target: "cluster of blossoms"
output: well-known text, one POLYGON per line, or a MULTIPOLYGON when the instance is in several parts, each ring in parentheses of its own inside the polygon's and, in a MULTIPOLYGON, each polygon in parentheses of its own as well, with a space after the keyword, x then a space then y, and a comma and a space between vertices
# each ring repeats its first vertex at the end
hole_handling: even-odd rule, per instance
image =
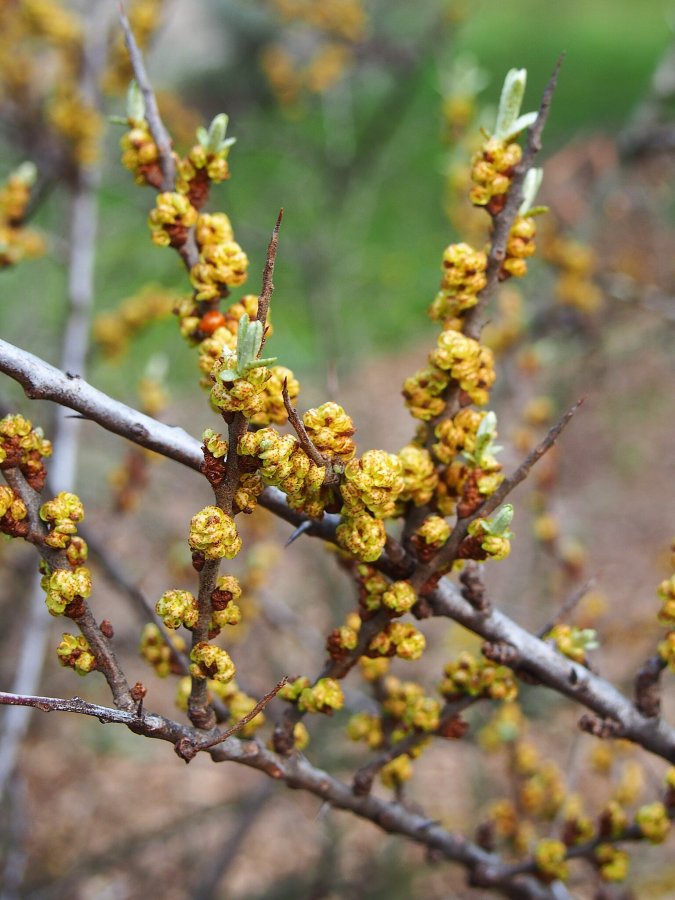
POLYGON ((195 563, 201 566, 205 560, 213 560, 225 558, 232 559, 239 553, 242 545, 234 520, 219 507, 215 506, 207 506, 194 516, 191 521, 188 543, 193 553, 193 559, 195 563))
POLYGON ((0 187, 0 268, 14 265, 23 259, 39 256, 44 252, 44 241, 40 234, 34 230, 26 227, 24 223, 31 192, 36 176, 36 170, 32 163, 24 163, 12 172, 0 187))
POLYGON ((595 280, 597 272, 597 259, 591 248, 553 229, 543 235, 542 248, 542 257, 557 270, 555 289, 557 301, 563 306, 570 307, 586 314, 594 313, 601 307, 603 297, 602 292, 595 280))
POLYGON ((33 428, 30 421, 18 414, 6 416, 0 420, 0 469, 5 470, 18 467, 31 487, 38 492, 42 490, 46 476, 43 459, 51 456, 52 450, 51 443, 45 439, 41 428, 33 428))
MULTIPOLYGON (((132 0, 127 6, 127 16, 138 47, 143 50, 147 47, 153 35, 161 23, 161 15, 165 0, 132 0)), ((133 70, 123 33, 118 32, 108 51, 107 65, 102 78, 103 86, 107 92, 115 94, 122 94, 133 77, 133 70)))
POLYGON ((225 684, 232 681, 236 671, 235 666, 227 651, 203 641, 196 644, 190 652, 190 673, 193 678, 199 680, 210 679, 216 682, 225 684))
POLYGON ((496 664, 484 659, 478 659, 464 650, 457 659, 444 667, 444 677, 438 688, 441 695, 449 700, 457 699, 463 696, 482 697, 508 702, 514 701, 518 694, 518 686, 513 673, 508 667, 496 664))
POLYGON ((29 528, 27 520, 28 512, 27 507, 17 492, 8 486, 0 484, 0 532, 12 537, 25 536, 28 532, 29 528))
POLYGON ((64 632, 63 638, 56 651, 59 662, 65 667, 70 667, 78 674, 83 676, 96 668, 96 660, 84 635, 72 635, 64 632))
POLYGON ((666 634, 663 639, 658 645, 658 653, 671 670, 675 672, 675 574, 660 584, 657 593, 662 603, 658 616, 658 621, 671 629, 666 634))
POLYGON ((398 499, 404 488, 401 460, 395 455, 378 449, 365 452, 362 457, 350 460, 344 468, 344 480, 340 487, 343 504, 341 512, 342 520, 336 531, 338 544, 360 560, 367 562, 374 561, 380 556, 386 540, 386 534, 383 519, 392 517, 396 512, 398 499))
POLYGON ((321 713, 332 715, 334 711, 341 709, 344 705, 344 697, 339 681, 329 677, 321 678, 313 685, 307 676, 301 676, 283 686, 278 694, 279 698, 295 704, 300 712, 321 713))
POLYGON ((306 453, 294 435, 280 435, 272 426, 255 431, 250 431, 244 434, 239 442, 238 453, 245 457, 251 457, 266 484, 278 487, 283 491, 291 508, 300 510, 313 518, 320 518, 323 514, 328 496, 322 489, 326 471, 325 467, 317 465, 306 453))
POLYGON ((581 664, 587 664, 587 651, 598 647, 595 629, 579 628, 565 624, 556 624, 546 636, 546 639, 553 641, 560 652, 567 657, 581 664))
MULTIPOLYGON (((209 701, 216 698, 227 707, 230 715, 229 720, 223 723, 224 727, 239 722, 255 708, 256 700, 241 690, 234 679, 226 682, 208 679, 207 683, 209 696, 209 701)), ((191 677, 182 677, 178 683, 175 702, 178 709, 187 712, 191 686, 191 677)), ((238 737, 245 738, 253 737, 256 731, 264 725, 266 720, 264 715, 261 711, 237 731, 238 737)))
POLYGON ((367 26, 367 15, 360 0, 271 0, 271 5, 284 24, 281 37, 265 47, 261 56, 262 69, 278 101, 285 106, 296 105, 304 93, 321 94, 333 87, 344 75, 354 58, 354 48, 364 39, 367 26), (294 40, 295 31, 301 32, 304 39, 294 40), (312 34, 312 40, 307 43, 307 29, 312 34))
MULTIPOLYGON (((382 684, 382 715, 360 711, 351 717, 347 726, 347 735, 352 740, 365 742, 369 748, 374 750, 392 746, 412 734, 432 734, 439 728, 441 704, 433 698, 426 696, 422 687, 414 682, 405 682, 393 677, 387 677, 382 684)), ((385 786, 393 788, 412 777, 411 759, 417 758, 428 744, 428 739, 424 739, 380 769, 380 779, 385 786)))
POLYGON ((140 654, 152 667, 158 677, 163 678, 167 677, 171 674, 180 674, 182 670, 177 660, 176 653, 185 651, 185 641, 178 635, 171 637, 172 647, 165 641, 159 628, 153 623, 149 623, 144 626, 141 636, 139 648, 140 654))
POLYGON ((154 322, 169 316, 175 308, 176 298, 164 289, 154 286, 146 286, 137 294, 124 300, 114 312, 105 312, 98 315, 94 321, 92 330, 93 338, 107 357, 117 357, 124 353, 129 343, 141 330, 154 322))

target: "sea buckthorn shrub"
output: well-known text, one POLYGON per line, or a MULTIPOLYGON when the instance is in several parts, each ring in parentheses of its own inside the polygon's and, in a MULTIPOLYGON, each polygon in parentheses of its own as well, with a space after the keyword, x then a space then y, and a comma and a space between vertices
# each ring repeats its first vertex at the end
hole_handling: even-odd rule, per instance
MULTIPOLYGON (((173 254, 181 270, 179 286, 142 285, 94 322, 93 336, 103 357, 122 359, 156 320, 171 318, 192 362, 198 438, 160 420, 167 405, 161 367, 150 363, 138 392, 143 413, 91 388, 77 373, 58 371, 8 344, 0 353, 0 366, 33 396, 56 401, 134 444, 112 479, 101 508, 50 478, 59 456, 37 414, 11 411, 0 419, 0 528, 12 548, 28 545, 44 622, 62 619, 50 649, 44 697, 14 687, 0 693, 0 704, 75 712, 128 730, 129 746, 153 746, 148 811, 125 786, 137 752, 95 774, 89 809, 58 808, 70 830, 45 869, 66 880, 72 868, 92 866, 77 835, 100 818, 100 784, 125 796, 136 842, 167 840, 162 866, 173 856, 175 831, 188 832, 178 849, 176 878, 187 892, 214 891, 226 871, 207 866, 213 835, 198 830, 183 807, 179 828, 157 825, 168 787, 186 795, 201 817, 213 789, 200 780, 205 768, 241 773, 241 834, 251 827, 272 796, 261 784, 266 776, 350 816, 336 844, 368 823, 427 853, 428 863, 450 863, 420 889, 406 880, 423 868, 412 855, 382 862, 366 837, 356 864, 400 883, 387 896, 450 895, 460 871, 477 896, 570 897, 581 882, 589 896, 608 897, 615 883, 631 884, 631 865, 646 846, 667 843, 675 810, 675 730, 662 713, 661 688, 675 670, 675 574, 655 580, 647 654, 638 671, 609 680, 601 665, 611 602, 585 580, 585 549, 567 538, 555 494, 560 437, 580 404, 556 420, 556 402, 528 377, 542 365, 529 341, 521 288, 539 251, 554 272, 557 304, 591 318, 602 304, 595 257, 534 202, 545 172, 534 164, 555 90, 557 68, 536 112, 521 113, 527 72, 508 71, 490 128, 478 128, 473 114, 480 77, 467 70, 443 102, 444 127, 464 152, 447 169, 447 197, 462 193, 471 215, 452 214, 461 236, 441 249, 427 312, 435 330, 418 368, 400 374, 400 395, 409 435, 397 448, 365 447, 349 403, 305 383, 275 353, 270 313, 283 328, 283 291, 274 292, 274 262, 287 251, 279 212, 262 269, 251 260, 228 202, 238 177, 229 115, 219 112, 179 149, 165 130, 140 53, 156 27, 161 3, 138 0, 112 36, 98 80, 111 94, 126 86, 126 109, 115 100, 121 167, 146 201, 147 253, 173 254), (499 571, 512 565, 523 520, 516 488, 527 478, 534 544, 553 574, 532 588, 563 600, 522 622, 502 596, 499 571), (147 486, 158 458, 187 469, 197 488, 183 491, 177 475, 160 496, 147 486), (523 390, 513 419, 497 414, 497 392, 513 360, 523 390), (134 508, 144 524, 167 536, 179 509, 179 547, 161 539, 135 541, 129 514, 134 508), (106 578, 136 607, 141 627, 130 627, 118 599, 102 602, 106 578), (584 736, 575 770, 557 750, 577 724, 584 736), (304 546, 326 557, 322 583, 297 553, 304 546), (128 576, 136 552, 146 575, 128 576), (274 521, 287 523, 283 548, 274 521), (161 585, 150 599, 145 585, 161 585)), ((353 1, 274 0, 267 6, 292 27, 263 50, 262 67, 285 112, 314 95, 327 95, 370 38, 367 4, 353 1)), ((101 113, 80 95, 79 66, 87 47, 81 21, 55 0, 8 3, 0 20, 20 48, 46 41, 64 78, 56 91, 40 97, 39 111, 75 179, 98 165, 101 113)), ((26 161, 9 173, 0 193, 0 267, 27 266, 49 243, 30 228, 30 202, 40 167, 26 161)), ((73 730, 51 766, 78 768, 86 741, 73 730)), ((6 65, 1 88, 35 101, 30 70, 14 81, 6 65)), ((302 867, 313 854, 301 828, 278 839, 293 842, 292 862, 302 867)), ((336 891, 346 877, 328 855, 318 862, 336 891)), ((30 772, 37 791, 56 790, 48 769, 30 772)), ((357 370, 358 391, 376 405, 375 387, 357 370)), ((38 655, 27 631, 20 638, 20 653, 38 655)), ((14 578, 15 608, 29 591, 14 578)))

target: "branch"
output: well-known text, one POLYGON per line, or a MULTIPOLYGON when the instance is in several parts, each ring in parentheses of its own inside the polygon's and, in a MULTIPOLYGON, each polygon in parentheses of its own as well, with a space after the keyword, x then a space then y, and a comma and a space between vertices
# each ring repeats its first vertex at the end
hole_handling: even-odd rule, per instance
POLYGON ((428 598, 434 614, 450 618, 491 642, 507 644, 514 648, 516 658, 512 664, 516 670, 522 669, 542 683, 595 713, 603 719, 611 719, 618 723, 620 736, 628 739, 675 765, 675 729, 662 719, 646 716, 610 683, 591 672, 585 667, 568 659, 496 609, 486 615, 475 609, 462 597, 457 587, 445 579, 428 598))
POLYGON ((163 176, 162 191, 173 191, 175 183, 175 161, 173 155, 171 138, 161 119, 154 92, 146 71, 142 55, 131 29, 128 19, 120 2, 119 20, 124 33, 135 78, 143 96, 145 107, 145 117, 158 150, 163 176))
POLYGON ((257 320, 261 322, 263 327, 263 338, 260 349, 261 353, 265 342, 265 329, 269 307, 274 287, 272 280, 278 244, 278 236, 283 214, 283 207, 279 212, 268 247, 265 267, 263 273, 262 285, 261 292, 258 299, 257 316, 257 320))
MULTIPOLYGON (((348 786, 310 763, 302 756, 297 754, 287 758, 278 755, 252 740, 245 741, 230 736, 225 742, 206 751, 215 762, 232 761, 264 772, 276 780, 282 780, 290 787, 307 790, 334 808, 348 810, 389 832, 405 836, 450 860, 461 864, 469 870, 472 880, 474 873, 500 871, 505 867, 500 857, 484 850, 464 837, 449 833, 436 822, 396 802, 372 796, 356 797, 348 786)), ((153 713, 138 714, 134 712, 112 709, 87 702, 77 697, 67 700, 49 697, 16 695, 0 691, 0 704, 30 706, 46 712, 58 710, 94 717, 104 724, 123 724, 136 734, 177 744, 182 741, 199 744, 203 736, 195 729, 153 713)), ((495 884, 494 888, 507 896, 524 900, 553 900, 556 895, 535 880, 516 876, 512 881, 495 884)))
POLYGON ((498 284, 499 273, 506 254, 506 246, 512 226, 522 201, 522 188, 528 171, 541 147, 541 138, 550 110, 551 103, 556 89, 559 72, 564 58, 564 53, 559 58, 542 97, 537 118, 527 133, 527 140, 521 161, 512 180, 504 207, 494 218, 486 273, 488 282, 478 296, 478 302, 465 316, 464 333, 471 338, 478 339, 482 330, 485 307, 491 298, 498 284))

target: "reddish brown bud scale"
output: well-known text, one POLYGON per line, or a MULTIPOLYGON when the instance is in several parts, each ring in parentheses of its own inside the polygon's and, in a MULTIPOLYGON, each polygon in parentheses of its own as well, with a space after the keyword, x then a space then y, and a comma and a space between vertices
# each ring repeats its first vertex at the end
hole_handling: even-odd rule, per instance
POLYGON ((100 622, 99 628, 102 634, 108 639, 112 639, 114 635, 114 630, 112 624, 109 620, 105 619, 100 622))

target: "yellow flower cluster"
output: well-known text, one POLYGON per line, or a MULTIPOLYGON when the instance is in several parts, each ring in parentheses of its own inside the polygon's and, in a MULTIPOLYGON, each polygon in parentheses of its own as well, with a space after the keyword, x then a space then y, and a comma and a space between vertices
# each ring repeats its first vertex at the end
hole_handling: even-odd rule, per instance
POLYGON ((432 319, 441 321, 458 317, 477 303, 478 295, 487 283, 486 271, 487 259, 485 252, 475 250, 465 242, 448 246, 443 254, 442 267, 443 275, 439 292, 429 310, 429 314, 432 319))
POLYGON ((605 843, 597 846, 595 850, 595 858, 599 871, 602 880, 608 882, 620 882, 625 880, 628 874, 629 864, 629 858, 627 853, 610 844, 605 843))
POLYGON ((363 40, 367 24, 367 17, 360 0, 272 0, 272 6, 287 25, 281 39, 269 44, 261 54, 261 65, 274 93, 282 105, 296 104, 304 92, 323 93, 331 88, 342 77, 353 59, 353 46, 363 40), (311 29, 313 39, 309 46, 305 39, 301 43, 293 42, 289 29, 311 29), (308 56, 307 51, 297 52, 296 47, 306 48, 313 47, 308 56))
POLYGON ((565 881, 569 876, 569 868, 566 861, 567 853, 567 848, 562 841, 555 839, 540 839, 535 847, 534 856, 538 872, 548 881, 560 880, 565 881))
POLYGON ((635 816, 635 822, 638 826, 643 836, 650 842, 654 844, 659 844, 663 842, 669 834, 671 823, 664 804, 660 802, 654 802, 639 808, 635 816))
POLYGON ((190 630, 196 626, 198 619, 199 611, 196 599, 188 590, 171 590, 165 592, 158 601, 155 608, 157 614, 162 620, 167 628, 176 629, 182 626, 190 630))
MULTIPOLYGON (((265 408, 265 390, 267 382, 272 378, 272 370, 266 366, 258 366, 248 370, 244 376, 229 380, 223 380, 218 376, 229 371, 236 365, 237 359, 236 355, 232 353, 216 362, 211 372, 211 378, 214 383, 211 389, 210 396, 211 403, 225 413, 233 413, 240 412, 249 420, 255 417, 264 418, 265 408)), ((268 391, 267 398, 272 397, 268 391)))
POLYGON ((476 433, 484 417, 485 413, 466 407, 458 412, 453 418, 443 420, 435 427, 434 434, 438 441, 432 447, 433 453, 437 460, 446 465, 450 465, 461 451, 472 453, 476 450, 476 433))
MULTIPOLYGON (((148 46, 152 36, 160 24, 164 0, 134 0, 126 5, 129 22, 137 44, 142 51, 148 46)), ((102 79, 105 90, 111 93, 120 93, 124 91, 134 75, 123 35, 119 29, 109 51, 108 63, 102 79)))
POLYGON ((595 637, 595 631, 591 629, 582 629, 562 623, 554 626, 545 638, 554 641, 557 648, 562 654, 575 661, 582 664, 586 664, 586 651, 598 647, 595 637))
POLYGON ((491 215, 496 215, 503 207, 515 170, 522 157, 522 149, 516 142, 506 142, 493 137, 488 140, 472 159, 471 179, 474 184, 469 195, 472 203, 477 206, 485 207, 491 215))
POLYGON ((300 711, 314 713, 321 713, 332 715, 334 711, 342 708, 344 704, 344 697, 339 681, 330 677, 320 678, 313 686, 308 678, 304 676, 286 684, 277 695, 282 699, 296 704, 300 711))
POLYGON ((188 542, 193 553, 206 560, 212 560, 224 558, 233 559, 239 552, 243 544, 238 534, 234 520, 217 506, 208 506, 192 517, 188 542))
POLYGON ((25 163, 11 173, 0 187, 0 268, 11 266, 24 259, 40 256, 44 251, 44 241, 39 233, 24 226, 24 220, 36 174, 34 166, 30 163, 25 163))
POLYGON ((45 602, 49 613, 54 616, 70 615, 70 612, 77 613, 81 601, 89 596, 91 591, 91 575, 87 567, 78 567, 72 570, 57 569, 44 575, 41 580, 41 585, 46 594, 45 602))
POLYGON ((73 82, 63 82, 55 91, 48 109, 48 117, 54 128, 66 141, 70 154, 77 164, 88 166, 96 162, 100 154, 100 140, 103 130, 103 121, 98 111, 85 100, 77 84, 73 82))
POLYGON ((325 502, 321 492, 326 468, 317 466, 307 455, 294 435, 281 435, 271 426, 255 432, 250 431, 243 435, 238 446, 238 454, 255 457, 260 465, 260 472, 265 483, 279 487, 286 494, 290 508, 301 510, 311 517, 320 518, 323 514, 325 502))
POLYGON ((665 625, 675 625, 675 574, 668 579, 663 581, 659 586, 657 593, 662 602, 662 606, 658 614, 658 621, 665 625))
POLYGON ((411 779, 413 773, 411 760, 407 754, 403 754, 396 757, 385 765, 380 772, 380 780, 384 786, 393 790, 401 786, 402 784, 411 779))
MULTIPOLYGON (((241 285, 247 280, 248 259, 245 253, 233 237, 233 232, 227 215, 220 214, 203 214, 196 218, 196 237, 200 253, 200 261, 191 269, 190 276, 192 284, 196 291, 196 300, 211 300, 226 296, 229 288, 241 285)), ((189 205, 189 201, 184 197, 185 202, 189 205)))
POLYGON ((422 506, 426 504, 432 499, 438 483, 438 477, 433 460, 429 451, 415 444, 408 444, 399 451, 397 455, 401 465, 401 476, 403 480, 403 487, 398 496, 397 505, 397 512, 403 512, 403 504, 411 502, 416 506, 422 506))
POLYGON ((361 457, 348 462, 344 470, 345 483, 340 486, 346 514, 355 514, 367 510, 378 518, 386 518, 394 515, 398 498, 404 487, 401 462, 398 457, 381 450, 369 450, 361 457))
MULTIPOLYGON (((223 724, 228 727, 237 723, 252 711, 256 704, 256 700, 248 695, 240 689, 235 680, 224 682, 211 679, 207 679, 209 702, 214 698, 218 699, 228 708, 230 715, 228 720, 223 724)), ((191 678, 187 676, 178 680, 175 702, 177 708, 183 711, 187 711, 189 698, 191 691, 191 678)), ((237 731, 237 738, 251 738, 265 722, 265 715, 261 712, 237 731)))
POLYGON ((450 382, 450 375, 438 367, 431 365, 420 370, 405 380, 402 393, 412 416, 426 422, 440 415, 446 406, 443 394, 450 382))
POLYGON ((31 422, 19 414, 5 416, 0 422, 0 469, 18 468, 35 491, 40 492, 45 484, 46 472, 42 460, 52 454, 52 444, 45 439, 41 429, 32 427, 31 422))
POLYGON ((536 231, 536 223, 532 215, 517 215, 508 236, 506 247, 506 254, 500 269, 500 279, 504 280, 510 276, 523 277, 527 272, 527 266, 526 259, 534 255, 536 248, 534 242, 536 231))
POLYGON ((48 501, 41 506, 39 513, 42 520, 49 524, 50 530, 45 539, 45 543, 52 548, 65 549, 68 545, 72 537, 77 531, 77 525, 84 517, 84 506, 77 495, 67 492, 61 492, 52 500, 48 501))
POLYGON ((491 559, 497 561, 505 559, 510 554, 510 534, 493 534, 489 532, 486 520, 479 518, 472 521, 468 527, 469 538, 473 538, 474 542, 466 540, 466 549, 470 549, 468 558, 477 559, 491 559), (472 543, 477 543, 481 550, 477 552, 472 543))
POLYGON ((185 641, 179 636, 172 636, 173 649, 166 643, 158 626, 153 623, 148 623, 143 628, 139 648, 141 656, 153 667, 158 677, 164 678, 171 674, 180 674, 182 670, 177 663, 174 650, 182 653, 185 649, 185 641))
POLYGON ((310 439, 320 454, 331 461, 346 463, 354 457, 356 448, 352 437, 355 431, 352 419, 341 406, 333 402, 326 402, 317 408, 307 410, 303 416, 303 423, 310 439))
POLYGON ((145 118, 138 119, 128 118, 129 129, 120 139, 120 147, 122 151, 121 161, 123 166, 133 173, 135 183, 139 185, 148 185, 158 189, 162 186, 163 174, 159 158, 159 150, 151 133, 149 125, 145 118))
POLYGON ((123 300, 115 311, 102 313, 97 316, 93 324, 93 337, 105 355, 109 357, 119 356, 125 351, 130 340, 144 328, 156 321, 169 316, 173 312, 177 299, 160 286, 147 285, 137 294, 123 300))
POLYGON ((514 700, 518 694, 518 685, 510 668, 482 659, 478 659, 465 650, 456 660, 447 664, 444 668, 444 677, 438 688, 441 695, 450 700, 467 695, 473 697, 485 696, 491 699, 509 702, 514 700))
POLYGON ((600 308, 603 297, 602 292, 594 280, 597 273, 597 260, 591 248, 579 242, 566 237, 561 232, 545 233, 542 245, 542 257, 558 270, 555 291, 557 300, 561 305, 574 308, 585 314, 592 314, 600 308))
POLYGON ((336 531, 338 544, 354 556, 366 562, 374 561, 381 553, 386 540, 386 533, 382 519, 393 516, 396 511, 397 501, 404 487, 401 462, 397 456, 380 450, 366 451, 362 458, 349 460, 344 470, 344 480, 340 487, 343 503, 342 520, 336 531))
POLYGON ((437 347, 429 356, 429 362, 434 366, 448 373, 468 395, 476 405, 485 405, 489 398, 489 389, 495 381, 492 351, 472 339, 453 329, 446 329, 438 336, 437 347))
POLYGON ((72 635, 64 632, 62 640, 58 646, 56 651, 58 659, 62 666, 73 668, 76 673, 82 676, 96 668, 96 659, 92 653, 88 642, 83 635, 72 635))
POLYGON ((0 485, 0 531, 11 536, 21 536, 27 532, 28 526, 25 521, 29 512, 20 496, 11 487, 4 485, 0 485))
POLYGON ((234 664, 227 651, 202 640, 191 649, 190 656, 190 672, 193 677, 200 680, 209 679, 219 683, 227 683, 232 680, 236 672, 234 664))
POLYGON ((218 577, 215 590, 211 594, 212 611, 209 629, 209 639, 214 638, 226 625, 238 625, 241 620, 241 610, 237 603, 242 594, 241 585, 236 577, 229 575, 218 577))
POLYGON ((426 647, 426 640, 424 636, 416 627, 411 624, 393 621, 381 632, 375 636, 368 646, 367 655, 377 658, 379 656, 390 657, 395 656, 402 659, 413 661, 421 658, 426 647))
POLYGON ((274 424, 284 424, 287 420, 287 414, 282 393, 285 382, 291 404, 298 398, 300 390, 300 386, 292 371, 284 366, 269 366, 269 377, 265 383, 258 397, 263 407, 248 418, 252 425, 263 426, 274 424))
POLYGON ((188 230, 197 222, 197 211, 185 196, 176 192, 164 192, 157 195, 155 206, 149 215, 148 222, 153 242, 159 246, 171 246, 175 248, 180 248, 186 243, 188 230))
POLYGON ((439 701, 426 695, 422 686, 416 682, 404 681, 389 675, 384 682, 385 697, 382 702, 382 709, 386 716, 394 722, 394 727, 390 734, 390 739, 394 744, 413 731, 430 733, 439 729, 441 706, 439 701))

